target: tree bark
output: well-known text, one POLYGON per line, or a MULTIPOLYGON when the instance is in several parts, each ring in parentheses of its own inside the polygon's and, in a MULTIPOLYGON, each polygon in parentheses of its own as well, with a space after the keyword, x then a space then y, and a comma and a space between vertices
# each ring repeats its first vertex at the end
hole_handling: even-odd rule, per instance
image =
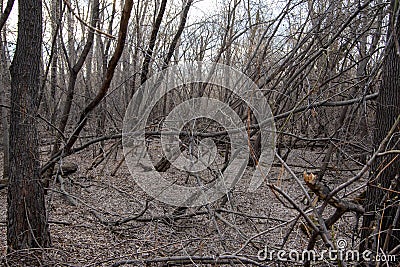
MULTIPOLYGON (((386 154, 383 156, 379 157, 372 167, 367 189, 365 207, 366 211, 363 218, 362 239, 360 250, 382 251, 386 253, 398 245, 400 238, 400 219, 395 216, 398 208, 398 192, 400 189, 400 158, 398 154, 386 154), (395 192, 389 190, 395 190, 395 192)), ((390 23, 388 33, 387 50, 387 56, 384 61, 382 68, 382 81, 377 101, 376 122, 376 126, 374 134, 374 144, 377 148, 388 133, 396 119, 400 114, 400 51, 398 51, 398 44, 400 33, 400 25, 398 7, 393 0, 391 3, 391 13, 389 19, 390 23)), ((396 132, 392 136, 389 142, 386 146, 387 150, 400 149, 399 131, 396 132)))
POLYGON ((39 155, 38 134, 35 116, 38 112, 39 104, 40 74, 40 68, 42 37, 42 0, 25 0, 18 2, 19 15, 17 45, 11 68, 11 109, 10 132, 10 160, 7 220, 7 243, 9 251, 31 248, 46 247, 50 246, 50 237, 46 212, 43 186, 40 181, 40 168, 39 155))

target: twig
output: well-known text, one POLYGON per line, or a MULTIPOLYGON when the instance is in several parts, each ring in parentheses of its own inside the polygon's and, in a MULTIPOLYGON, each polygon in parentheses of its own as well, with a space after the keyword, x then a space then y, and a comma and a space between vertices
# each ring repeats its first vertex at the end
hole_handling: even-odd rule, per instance
POLYGON ((63 0, 66 5, 67 5, 68 9, 78 20, 79 21, 88 28, 93 31, 101 35, 103 35, 111 39, 116 39, 116 37, 112 35, 102 31, 99 29, 90 25, 87 23, 75 13, 71 5, 68 0, 63 0))
POLYGON ((375 153, 372 156, 369 161, 368 161, 357 175, 347 181, 347 182, 343 183, 337 187, 333 190, 331 192, 326 198, 326 202, 327 201, 334 196, 339 192, 350 185, 359 180, 367 171, 375 160, 379 153, 381 153, 385 147, 386 144, 390 139, 392 135, 396 130, 397 126, 400 122, 400 115, 399 115, 386 136, 382 141, 379 146, 375 153))
POLYGON ((186 256, 178 256, 164 257, 149 259, 142 259, 144 260, 137 259, 127 260, 114 263, 111 267, 116 267, 128 264, 142 264, 144 265, 152 263, 184 264, 190 264, 197 263, 218 265, 225 264, 229 264, 232 262, 236 264, 251 264, 257 266, 262 266, 266 267, 266 265, 250 258, 242 256, 230 255, 208 256, 192 256, 188 255, 186 256))

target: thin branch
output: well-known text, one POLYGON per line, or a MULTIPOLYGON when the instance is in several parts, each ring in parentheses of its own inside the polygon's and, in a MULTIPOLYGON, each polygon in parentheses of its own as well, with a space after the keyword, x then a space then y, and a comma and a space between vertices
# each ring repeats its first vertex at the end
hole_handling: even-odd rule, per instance
POLYGON ((85 26, 94 32, 99 33, 97 34, 103 35, 111 39, 116 39, 116 37, 108 33, 104 32, 97 28, 91 25, 90 25, 77 15, 74 11, 72 7, 70 2, 67 0, 63 0, 66 5, 67 6, 69 11, 85 26))
POLYGON ((374 153, 370 159, 364 166, 359 173, 352 178, 346 182, 337 187, 333 190, 331 192, 326 198, 326 202, 327 201, 334 196, 339 192, 350 185, 359 180, 369 169, 376 158, 384 149, 386 145, 386 144, 390 139, 392 135, 396 130, 397 126, 400 122, 400 116, 398 116, 395 122, 386 136, 382 141, 379 146, 375 153, 374 153))

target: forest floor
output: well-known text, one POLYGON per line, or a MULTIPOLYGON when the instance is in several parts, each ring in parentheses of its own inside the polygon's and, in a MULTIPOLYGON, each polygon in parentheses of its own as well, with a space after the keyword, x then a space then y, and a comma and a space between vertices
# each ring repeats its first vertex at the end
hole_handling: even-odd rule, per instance
MULTIPOLYGON (((65 177, 65 190, 75 202, 75 206, 60 191, 60 183, 54 183, 46 196, 52 243, 52 248, 47 249, 45 254, 47 266, 122 266, 126 260, 131 260, 131 266, 172 266, 179 263, 185 263, 189 266, 215 266, 207 263, 207 257, 211 259, 220 257, 222 263, 225 255, 235 255, 234 262, 240 262, 240 257, 256 260, 258 252, 266 247, 275 249, 302 250, 307 247, 308 239, 304 225, 304 219, 298 217, 298 212, 268 187, 265 182, 254 192, 247 192, 247 185, 254 169, 249 167, 233 192, 228 203, 221 208, 215 203, 203 208, 190 208, 170 220, 175 208, 151 199, 135 182, 131 176, 126 164, 122 164, 114 176, 110 176, 122 158, 122 152, 120 148, 117 154, 111 156, 96 167, 92 169, 93 153, 88 150, 69 157, 64 161, 78 163, 78 171, 65 177)), ((279 186, 295 200, 297 204, 304 208, 304 195, 299 186, 285 169, 276 162, 267 176, 269 182, 279 186)), ((312 166, 318 166, 324 155, 317 151, 295 150, 289 154, 287 161, 301 181, 303 171, 313 172, 312 166)), ((347 212, 331 230, 333 241, 344 237, 348 242, 348 248, 357 245, 357 239, 352 243, 354 237, 355 215, 347 212)), ((2 189, 0 193, 0 244, 5 265, 14 266, 12 261, 5 262, 6 246, 6 227, 7 189, 2 189)), ((333 170, 324 179, 331 188, 355 174, 356 169, 347 171, 348 177, 337 176, 333 170)), ((171 168, 165 175, 182 175, 171 168)), ((325 217, 332 213, 333 209, 327 208, 325 217)), ((283 266, 294 266, 294 262, 288 262, 283 266)), ((238 266, 251 266, 249 262, 238 266)))

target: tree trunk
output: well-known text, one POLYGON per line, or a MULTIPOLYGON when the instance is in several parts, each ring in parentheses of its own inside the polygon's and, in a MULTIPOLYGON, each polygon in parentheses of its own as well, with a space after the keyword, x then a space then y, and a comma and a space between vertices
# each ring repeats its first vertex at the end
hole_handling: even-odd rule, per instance
MULTIPOLYGON (((154 50, 156 43, 158 33, 161 26, 161 24, 166 8, 167 0, 162 0, 160 6, 157 17, 153 25, 151 34, 148 47, 146 51, 145 57, 143 62, 141 76, 140 83, 142 84, 147 80, 147 76, 148 76, 152 58, 154 50)), ((134 95, 131 95, 131 99, 132 97, 134 95)))
MULTIPOLYGON (((71 58, 71 64, 74 64, 70 69, 69 79, 68 84, 67 94, 59 124, 58 129, 63 133, 65 132, 68 122, 73 101, 75 92, 75 85, 80 71, 92 47, 94 39, 94 30, 89 29, 88 37, 82 52, 78 59, 76 63, 73 63, 71 58)), ((91 27, 95 28, 99 19, 99 0, 93 0, 93 6, 91 18, 91 27)), ((58 139, 53 149, 54 153, 53 154, 57 153, 59 149, 61 141, 60 143, 58 139)))
MULTIPOLYGON (((56 40, 54 47, 54 54, 51 60, 50 79, 50 104, 49 102, 50 109, 51 123, 54 124, 55 122, 58 107, 59 103, 56 92, 57 92, 58 76, 57 78, 58 70, 58 58, 59 40, 56 40)), ((59 29, 58 23, 60 23, 60 0, 52 1, 51 6, 52 17, 51 26, 52 36, 56 36, 59 29)), ((55 38, 59 39, 58 37, 55 38)))
MULTIPOLYGON (((400 237, 400 220, 396 214, 399 207, 398 193, 389 190, 394 190, 398 192, 400 189, 400 159, 398 154, 387 154, 378 158, 371 168, 370 179, 368 183, 363 221, 361 251, 368 249, 372 251, 382 251, 386 253, 393 249, 399 243, 400 237)), ((397 45, 400 34, 400 22, 398 16, 396 19, 396 9, 395 1, 392 1, 390 10, 392 11, 389 19, 390 23, 388 32, 387 55, 382 67, 382 82, 377 101, 376 122, 376 126, 374 134, 374 144, 377 148, 388 133, 396 119, 400 114, 400 57, 397 45), (398 24, 393 25, 394 21, 398 24), (393 40, 397 37, 397 41, 393 40)), ((400 149, 398 128, 386 146, 387 150, 400 149)))
POLYGON ((9 123, 8 119, 9 115, 9 111, 6 107, 9 103, 10 79, 8 70, 9 66, 8 61, 6 54, 5 48, 6 42, 5 38, 1 37, 4 34, 0 33, 0 103, 2 105, 1 110, 1 115, 0 113, 1 119, 2 129, 3 159, 3 179, 8 179, 9 173, 9 123))
POLYGON ((40 71, 42 36, 42 0, 25 0, 18 2, 19 15, 17 45, 11 68, 11 102, 10 137, 10 160, 7 221, 7 243, 9 251, 24 249, 50 246, 50 238, 45 205, 44 190, 40 180, 40 170, 38 136, 36 121, 36 115, 39 107, 40 71))

